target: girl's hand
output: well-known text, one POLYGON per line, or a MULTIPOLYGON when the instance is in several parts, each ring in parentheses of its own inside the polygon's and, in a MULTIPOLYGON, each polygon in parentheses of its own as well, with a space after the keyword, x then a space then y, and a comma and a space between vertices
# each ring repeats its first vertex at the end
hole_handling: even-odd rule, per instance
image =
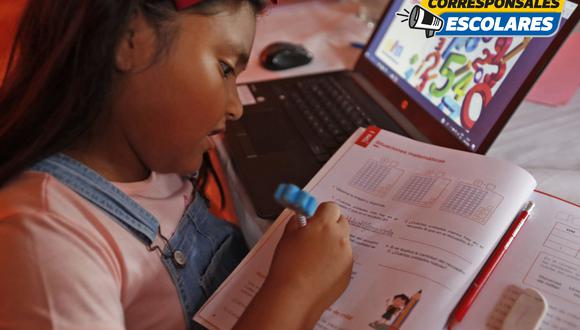
POLYGON ((353 260, 349 236, 350 232, 348 222, 345 218, 341 216, 339 207, 333 203, 327 202, 320 205, 314 215, 305 227, 300 227, 296 219, 291 219, 286 226, 285 232, 277 247, 265 285, 266 288, 271 287, 287 290, 292 290, 300 294, 300 304, 310 304, 311 313, 316 314, 316 322, 322 312, 338 298, 346 288, 350 280, 353 260))
POLYGON ((305 227, 300 227, 297 220, 291 219, 287 224, 283 235, 277 246, 267 278, 261 288, 236 324, 235 329, 312 329, 326 308, 330 306, 345 290, 350 280, 353 262, 348 221, 340 215, 340 209, 336 204, 327 202, 320 205, 315 215, 310 219, 305 227))

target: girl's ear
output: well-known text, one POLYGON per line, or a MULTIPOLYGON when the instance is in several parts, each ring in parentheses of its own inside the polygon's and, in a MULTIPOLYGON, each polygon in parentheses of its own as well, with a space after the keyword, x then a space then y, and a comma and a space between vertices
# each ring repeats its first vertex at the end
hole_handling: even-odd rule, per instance
POLYGON ((141 12, 136 12, 130 20, 122 36, 117 45, 115 56, 115 64, 117 71, 126 73, 148 65, 155 48, 155 34, 153 30, 147 23, 141 12))

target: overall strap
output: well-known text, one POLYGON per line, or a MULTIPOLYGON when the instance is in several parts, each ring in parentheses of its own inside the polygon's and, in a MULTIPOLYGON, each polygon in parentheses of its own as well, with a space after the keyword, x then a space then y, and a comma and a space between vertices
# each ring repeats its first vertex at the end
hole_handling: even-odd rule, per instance
POLYGON ((147 246, 150 246, 154 240, 159 230, 159 224, 156 218, 150 213, 139 205, 132 199, 99 174, 76 160, 63 154, 59 153, 45 159, 32 166, 29 170, 48 173, 62 183, 86 199, 112 216, 113 219, 132 233, 147 246))

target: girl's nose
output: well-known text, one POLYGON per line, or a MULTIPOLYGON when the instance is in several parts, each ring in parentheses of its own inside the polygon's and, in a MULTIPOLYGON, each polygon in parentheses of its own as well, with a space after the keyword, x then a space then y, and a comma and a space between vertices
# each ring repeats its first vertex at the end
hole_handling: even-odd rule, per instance
POLYGON ((237 120, 242 116, 243 112, 243 107, 240 99, 238 94, 237 87, 235 87, 234 86, 232 95, 230 96, 228 101, 227 118, 229 120, 237 120))

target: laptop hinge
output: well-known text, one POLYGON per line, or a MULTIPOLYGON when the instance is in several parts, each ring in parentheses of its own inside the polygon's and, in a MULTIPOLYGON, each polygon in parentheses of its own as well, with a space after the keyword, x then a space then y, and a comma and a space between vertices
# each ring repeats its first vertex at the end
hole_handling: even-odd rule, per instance
POLYGON ((350 72, 351 76, 356 83, 371 96, 376 103, 413 139, 424 142, 431 143, 431 141, 425 136, 402 114, 398 111, 394 105, 390 102, 362 75, 356 72, 350 72))

